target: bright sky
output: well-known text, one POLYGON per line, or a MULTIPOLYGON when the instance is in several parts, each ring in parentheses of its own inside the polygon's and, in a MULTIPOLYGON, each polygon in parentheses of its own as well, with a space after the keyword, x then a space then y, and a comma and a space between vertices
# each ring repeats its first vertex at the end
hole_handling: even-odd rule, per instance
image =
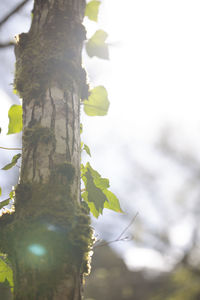
MULTIPOLYGON (((166 1, 160 0, 142 0, 138 1, 130 0, 110 0, 103 2, 98 26, 102 27, 109 33, 109 41, 114 44, 110 49, 110 61, 109 66, 103 67, 98 79, 99 84, 103 81, 109 92, 111 104, 109 116, 116 125, 123 123, 123 127, 117 128, 124 136, 124 129, 140 138, 155 138, 162 126, 167 122, 183 128, 189 135, 191 130, 200 130, 199 118, 200 80, 200 41, 199 37, 200 19, 200 2, 196 0, 170 0, 166 1)), ((93 59, 96 65, 99 64, 93 59)))

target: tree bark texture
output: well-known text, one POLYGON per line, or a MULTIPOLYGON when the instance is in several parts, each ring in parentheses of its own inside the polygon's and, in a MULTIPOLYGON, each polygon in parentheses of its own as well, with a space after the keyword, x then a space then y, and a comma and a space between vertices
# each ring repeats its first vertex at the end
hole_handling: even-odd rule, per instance
POLYGON ((92 233, 87 209, 82 202, 80 196, 80 99, 87 97, 88 90, 85 72, 81 65, 81 59, 82 45, 85 38, 85 30, 82 24, 85 6, 85 0, 35 0, 34 4, 32 24, 28 33, 23 33, 19 35, 15 49, 16 59, 16 71, 14 84, 16 89, 23 101, 23 140, 22 163, 20 180, 15 192, 15 214, 4 216, 1 222, 4 227, 0 245, 3 251, 7 253, 12 264, 14 275, 14 300, 81 300, 82 273, 87 273, 89 257, 92 241, 92 233))

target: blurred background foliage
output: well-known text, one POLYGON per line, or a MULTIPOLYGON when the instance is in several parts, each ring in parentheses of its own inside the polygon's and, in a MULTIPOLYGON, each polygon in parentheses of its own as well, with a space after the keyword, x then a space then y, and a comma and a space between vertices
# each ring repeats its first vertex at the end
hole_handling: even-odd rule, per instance
MULTIPOLYGON (((126 132, 123 118, 119 119, 119 115, 113 116, 111 110, 111 115, 100 121, 88 121, 82 115, 84 127, 84 141, 90 146, 96 168, 104 175, 110 179, 113 192, 117 194, 125 214, 117 214, 113 212, 106 212, 97 220, 93 219, 93 225, 96 231, 97 239, 104 240, 107 244, 101 247, 95 247, 92 264, 93 268, 90 276, 86 278, 85 295, 86 300, 114 299, 149 300, 200 300, 200 287, 199 283, 200 271, 200 187, 199 126, 194 135, 173 124, 160 124, 159 133, 156 139, 149 141, 150 138, 138 140, 130 131, 126 132), (138 211, 139 214, 133 223, 124 233, 123 238, 127 237, 126 241, 110 242, 117 238, 138 211)), ((21 141, 21 133, 14 136, 6 136, 7 130, 7 111, 12 104, 19 104, 20 100, 12 93, 12 86, 14 70, 14 53, 13 45, 14 35, 29 30, 32 1, 23 1, 24 5, 5 22, 0 24, 0 68, 1 80, 0 85, 1 107, 1 116, 0 125, 2 132, 0 139, 0 146, 9 146, 20 147, 21 141)), ((94 85, 97 81, 103 84, 102 77, 109 81, 106 73, 113 74, 117 72, 117 66, 112 61, 112 55, 117 57, 123 49, 111 45, 117 45, 116 37, 111 34, 110 39, 111 48, 110 55, 111 62, 98 62, 94 59, 87 59, 83 50, 84 63, 88 72, 88 76, 94 85)), ((0 178, 2 190, 1 201, 5 200, 13 185, 17 183, 19 171, 17 167, 6 173, 0 170, 0 178)), ((22 1, 7 0, 0 3, 0 21, 22 1)), ((99 21, 100 25, 110 34, 109 30, 104 23, 104 13, 106 16, 106 1, 101 0, 99 21)), ((0 156, 0 167, 6 165, 11 159, 13 154, 1 149, 0 156)), ((110 102, 114 108, 115 100, 112 88, 108 83, 108 94, 110 90, 110 102)), ((109 13, 111 18, 115 22, 114 10, 109 13)), ((0 284, 1 296, 6 288, 0 284)), ((86 18, 85 25, 90 26, 86 18)), ((89 26, 88 32, 93 32, 89 26)), ((117 90, 117 84, 113 89, 117 90)))

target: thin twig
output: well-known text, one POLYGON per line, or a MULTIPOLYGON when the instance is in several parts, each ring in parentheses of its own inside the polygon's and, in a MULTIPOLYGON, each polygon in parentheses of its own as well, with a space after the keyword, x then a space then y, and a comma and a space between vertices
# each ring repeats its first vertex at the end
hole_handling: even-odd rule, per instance
POLYGON ((0 27, 13 15, 23 7, 29 0, 25 0, 20 3, 11 11, 1 20, 0 21, 0 27))
POLYGON ((14 41, 7 41, 9 42, 1 43, 0 44, 0 49, 3 49, 8 47, 12 47, 16 44, 15 43, 14 41))
POLYGON ((22 148, 9 148, 0 146, 0 149, 9 150, 22 150, 22 148))
POLYGON ((120 234, 115 240, 109 241, 101 244, 95 245, 94 244, 94 248, 99 247, 105 246, 107 245, 115 242, 128 240, 128 237, 126 237, 122 238, 123 235, 133 223, 138 215, 139 213, 137 212, 133 218, 132 218, 130 222, 120 234))
POLYGON ((99 247, 107 246, 108 245, 115 242, 124 241, 131 240, 127 238, 129 237, 124 237, 126 238, 122 238, 118 240, 118 239, 106 242, 101 244, 95 245, 94 244, 94 248, 99 247))
POLYGON ((10 198, 8 198, 4 200, 0 202, 0 203, 3 202, 10 200, 12 199, 10 198))
POLYGON ((117 240, 121 239, 121 238, 123 235, 133 223, 139 214, 138 211, 127 226, 118 237, 117 240))

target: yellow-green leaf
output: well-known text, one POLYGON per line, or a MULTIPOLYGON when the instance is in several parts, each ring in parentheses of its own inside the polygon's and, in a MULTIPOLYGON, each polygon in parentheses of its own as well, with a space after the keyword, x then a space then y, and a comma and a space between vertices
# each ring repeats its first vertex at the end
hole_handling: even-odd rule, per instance
POLYGON ((9 120, 8 133, 6 134, 11 134, 20 132, 22 129, 22 106, 20 105, 12 105, 9 110, 8 114, 9 120))
POLYGON ((90 149, 85 143, 83 149, 84 150, 85 150, 87 154, 91 157, 91 154, 90 149))
POLYGON ((7 263, 4 262, 2 258, 0 258, 0 282, 5 282, 6 278, 7 280, 8 281, 10 286, 13 287, 13 274, 12 270, 7 263))
POLYGON ((93 57, 94 56, 104 59, 109 59, 109 55, 108 44, 105 43, 106 38, 107 40, 108 35, 105 31, 101 30, 97 30, 94 35, 90 38, 86 44, 86 50, 89 57, 93 57))
POLYGON ((118 198, 110 191, 108 190, 104 190, 103 192, 106 196, 108 200, 108 203, 107 200, 104 204, 104 208, 105 208, 118 212, 123 213, 123 212, 120 206, 118 198))
POLYGON ((5 200, 0 202, 0 209, 1 209, 5 206, 9 204, 10 200, 11 199, 7 199, 5 200))
POLYGON ((2 194, 2 190, 0 186, 0 197, 2 194))
POLYGON ((8 164, 3 167, 2 170, 8 170, 14 166, 15 166, 18 160, 21 156, 20 152, 19 154, 15 155, 12 159, 11 163, 8 164))
POLYGON ((10 199, 13 199, 15 195, 15 190, 12 190, 9 194, 10 199))
POLYGON ((83 130, 83 124, 81 122, 80 127, 80 134, 82 134, 83 130))
POLYGON ((98 213, 102 214, 102 213, 104 206, 104 202, 108 200, 107 199, 105 195, 100 188, 98 188, 94 182, 94 177, 92 173, 92 169, 89 163, 87 163, 82 174, 82 179, 85 185, 86 191, 85 193, 84 191, 84 199, 89 205, 89 202, 93 202, 96 210, 98 213))
POLYGON ((85 186, 84 192, 82 193, 82 197, 85 202, 87 202, 88 205, 92 214, 98 219, 99 215, 103 213, 103 209, 106 208, 118 212, 123 212, 120 206, 118 198, 110 191, 106 188, 109 188, 109 180, 105 178, 102 178, 100 174, 95 170, 91 167, 90 163, 88 162, 85 167, 82 163, 81 168, 81 176, 85 186))
POLYGON ((101 3, 102 2, 94 0, 87 3, 85 11, 85 16, 86 16, 91 20, 97 22, 98 20, 99 7, 101 3))
POLYGON ((91 213, 92 213, 95 218, 98 218, 100 214, 95 207, 94 203, 92 202, 88 202, 88 199, 87 192, 83 192, 85 193, 82 193, 82 198, 83 198, 85 202, 87 202, 89 208, 91 213))
POLYGON ((90 95, 88 99, 89 100, 84 100, 84 112, 89 116, 103 116, 107 114, 109 107, 109 102, 107 93, 106 89, 102 86, 97 86, 99 87, 96 87, 90 91, 90 95))

